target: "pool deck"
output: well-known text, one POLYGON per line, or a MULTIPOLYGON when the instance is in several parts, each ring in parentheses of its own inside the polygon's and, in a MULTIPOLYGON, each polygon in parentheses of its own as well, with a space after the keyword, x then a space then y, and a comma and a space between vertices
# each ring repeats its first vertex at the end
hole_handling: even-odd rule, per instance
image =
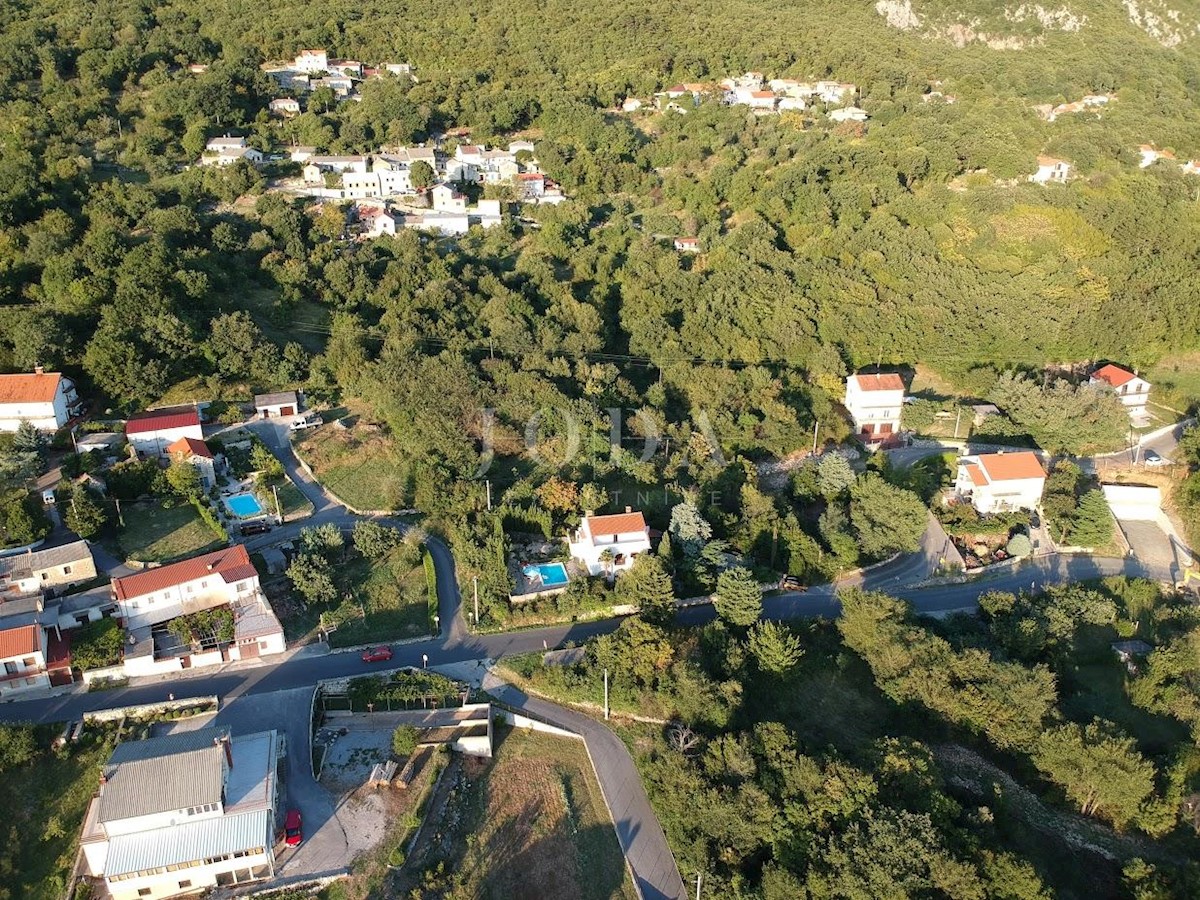
POLYGON ((542 563, 533 563, 516 567, 515 578, 515 592, 509 596, 510 602, 519 604, 559 594, 567 589, 571 581, 580 577, 580 573, 572 570, 571 565, 561 562, 546 562, 542 563), (561 567, 567 576, 567 582, 547 583, 538 578, 531 578, 525 575, 524 569, 528 567, 535 568, 539 566, 548 566, 561 567))

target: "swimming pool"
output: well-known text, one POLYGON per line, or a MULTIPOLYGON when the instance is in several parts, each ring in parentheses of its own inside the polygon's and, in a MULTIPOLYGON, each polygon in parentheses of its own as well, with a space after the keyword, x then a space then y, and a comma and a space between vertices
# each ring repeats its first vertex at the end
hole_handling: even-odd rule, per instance
POLYGON ((524 567, 523 573, 528 580, 535 584, 539 584, 543 587, 558 587, 566 585, 569 580, 565 566, 561 563, 547 563, 549 564, 528 565, 524 567))
POLYGON ((264 514, 264 508, 257 498, 253 494, 243 493, 225 498, 224 503, 231 513, 239 518, 251 518, 264 514))

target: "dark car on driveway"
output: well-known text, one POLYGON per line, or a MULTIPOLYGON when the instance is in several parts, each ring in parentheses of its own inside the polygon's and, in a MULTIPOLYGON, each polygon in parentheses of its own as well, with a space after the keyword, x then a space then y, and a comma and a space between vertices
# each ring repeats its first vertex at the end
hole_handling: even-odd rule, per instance
POLYGON ((303 838, 301 813, 297 809, 292 809, 287 814, 285 822, 285 841, 288 846, 297 846, 302 842, 303 838))
POLYGON ((382 646, 368 649, 364 651, 361 658, 365 662, 374 662, 391 660, 393 656, 393 652, 390 647, 382 646))
POLYGON ((254 523, 249 523, 239 526, 239 531, 242 536, 246 536, 269 533, 271 530, 271 525, 266 522, 258 522, 254 523))

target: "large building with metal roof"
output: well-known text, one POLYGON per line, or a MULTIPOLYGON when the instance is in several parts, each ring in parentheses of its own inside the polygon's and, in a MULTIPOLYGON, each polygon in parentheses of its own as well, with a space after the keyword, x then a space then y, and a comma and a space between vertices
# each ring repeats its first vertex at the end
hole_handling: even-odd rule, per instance
POLYGON ((205 728, 157 738, 119 744, 102 770, 99 793, 88 809, 80 842, 89 876, 102 880, 113 900, 155 900, 268 879, 275 874, 274 846, 278 814, 277 766, 280 754, 280 737, 274 730, 231 739, 228 728, 205 728))

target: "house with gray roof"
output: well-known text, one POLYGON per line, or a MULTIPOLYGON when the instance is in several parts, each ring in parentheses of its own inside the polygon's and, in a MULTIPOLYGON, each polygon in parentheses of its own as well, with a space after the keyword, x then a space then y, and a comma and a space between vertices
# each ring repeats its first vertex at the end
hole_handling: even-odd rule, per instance
POLYGON ((274 846, 278 811, 277 769, 281 741, 275 730, 234 738, 226 728, 206 728, 117 745, 101 772, 99 791, 89 807, 80 840, 88 875, 102 879, 113 900, 168 897, 269 879, 275 872, 274 846))
POLYGON ((67 543, 47 548, 33 549, 0 558, 0 601, 37 595, 43 592, 54 593, 91 580, 98 576, 90 546, 83 539, 67 543))

